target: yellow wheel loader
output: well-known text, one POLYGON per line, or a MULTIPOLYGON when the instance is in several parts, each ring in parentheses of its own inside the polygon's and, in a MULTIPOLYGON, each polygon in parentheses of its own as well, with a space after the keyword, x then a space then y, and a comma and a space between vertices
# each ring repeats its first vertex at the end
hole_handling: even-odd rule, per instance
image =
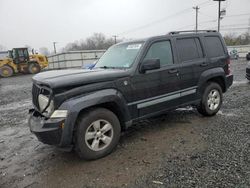
POLYGON ((12 50, 8 51, 8 58, 0 59, 0 76, 3 77, 9 77, 16 73, 27 73, 34 74, 39 72, 44 68, 48 66, 48 61, 46 56, 38 54, 35 54, 29 55, 28 50, 27 48, 13 48, 12 50))

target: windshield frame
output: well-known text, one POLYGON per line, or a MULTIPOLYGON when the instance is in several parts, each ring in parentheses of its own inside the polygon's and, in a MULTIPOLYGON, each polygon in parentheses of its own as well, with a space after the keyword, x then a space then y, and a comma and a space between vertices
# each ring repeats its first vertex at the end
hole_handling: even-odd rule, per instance
POLYGON ((141 53, 143 48, 144 48, 145 44, 146 41, 140 40, 136 41, 132 41, 119 43, 112 46, 102 55, 100 59, 98 59, 96 63, 94 68, 99 68, 110 69, 131 69, 135 63, 138 57, 141 53), (130 65, 127 67, 119 66, 115 67, 117 66, 100 66, 98 67, 98 63, 99 63, 101 58, 107 53, 110 48, 121 45, 132 45, 134 44, 139 44, 141 45, 134 58, 130 65))

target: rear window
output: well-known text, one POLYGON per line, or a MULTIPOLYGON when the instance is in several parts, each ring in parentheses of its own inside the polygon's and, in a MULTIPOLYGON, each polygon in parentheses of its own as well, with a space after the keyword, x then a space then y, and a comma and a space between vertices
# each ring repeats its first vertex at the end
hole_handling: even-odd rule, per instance
POLYGON ((183 62, 198 59, 203 57, 201 46, 200 42, 198 38, 183 38, 181 39, 177 39, 177 46, 178 52, 181 62, 183 62))
POLYGON ((205 37, 205 44, 207 51, 208 58, 209 57, 211 58, 216 57, 220 57, 225 55, 225 54, 222 43, 219 37, 213 36, 209 36, 205 37))

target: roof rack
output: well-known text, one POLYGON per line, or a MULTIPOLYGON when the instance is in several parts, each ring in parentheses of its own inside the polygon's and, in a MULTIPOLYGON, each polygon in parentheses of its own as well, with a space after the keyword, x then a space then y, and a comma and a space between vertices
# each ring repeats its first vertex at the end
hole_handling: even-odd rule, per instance
POLYGON ((172 31, 167 34, 171 35, 183 33, 194 33, 209 32, 218 32, 215 30, 186 30, 182 31, 172 31))

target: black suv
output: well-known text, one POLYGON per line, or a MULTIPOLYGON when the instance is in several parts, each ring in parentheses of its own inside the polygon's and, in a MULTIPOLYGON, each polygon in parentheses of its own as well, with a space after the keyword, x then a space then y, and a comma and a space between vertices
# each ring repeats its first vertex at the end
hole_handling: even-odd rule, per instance
POLYGON ((121 131, 138 121, 182 106, 192 105, 197 107, 198 111, 205 116, 213 116, 218 112, 222 104, 222 94, 232 85, 233 77, 230 71, 230 58, 225 44, 220 34, 215 31, 204 31, 192 32, 172 32, 168 34, 130 42, 120 43, 110 47, 91 70, 59 70, 40 73, 33 77, 33 87, 32 92, 34 109, 30 110, 29 126, 31 131, 44 143, 71 150, 73 147, 82 159, 95 159, 100 158, 110 153, 118 143, 121 131))

